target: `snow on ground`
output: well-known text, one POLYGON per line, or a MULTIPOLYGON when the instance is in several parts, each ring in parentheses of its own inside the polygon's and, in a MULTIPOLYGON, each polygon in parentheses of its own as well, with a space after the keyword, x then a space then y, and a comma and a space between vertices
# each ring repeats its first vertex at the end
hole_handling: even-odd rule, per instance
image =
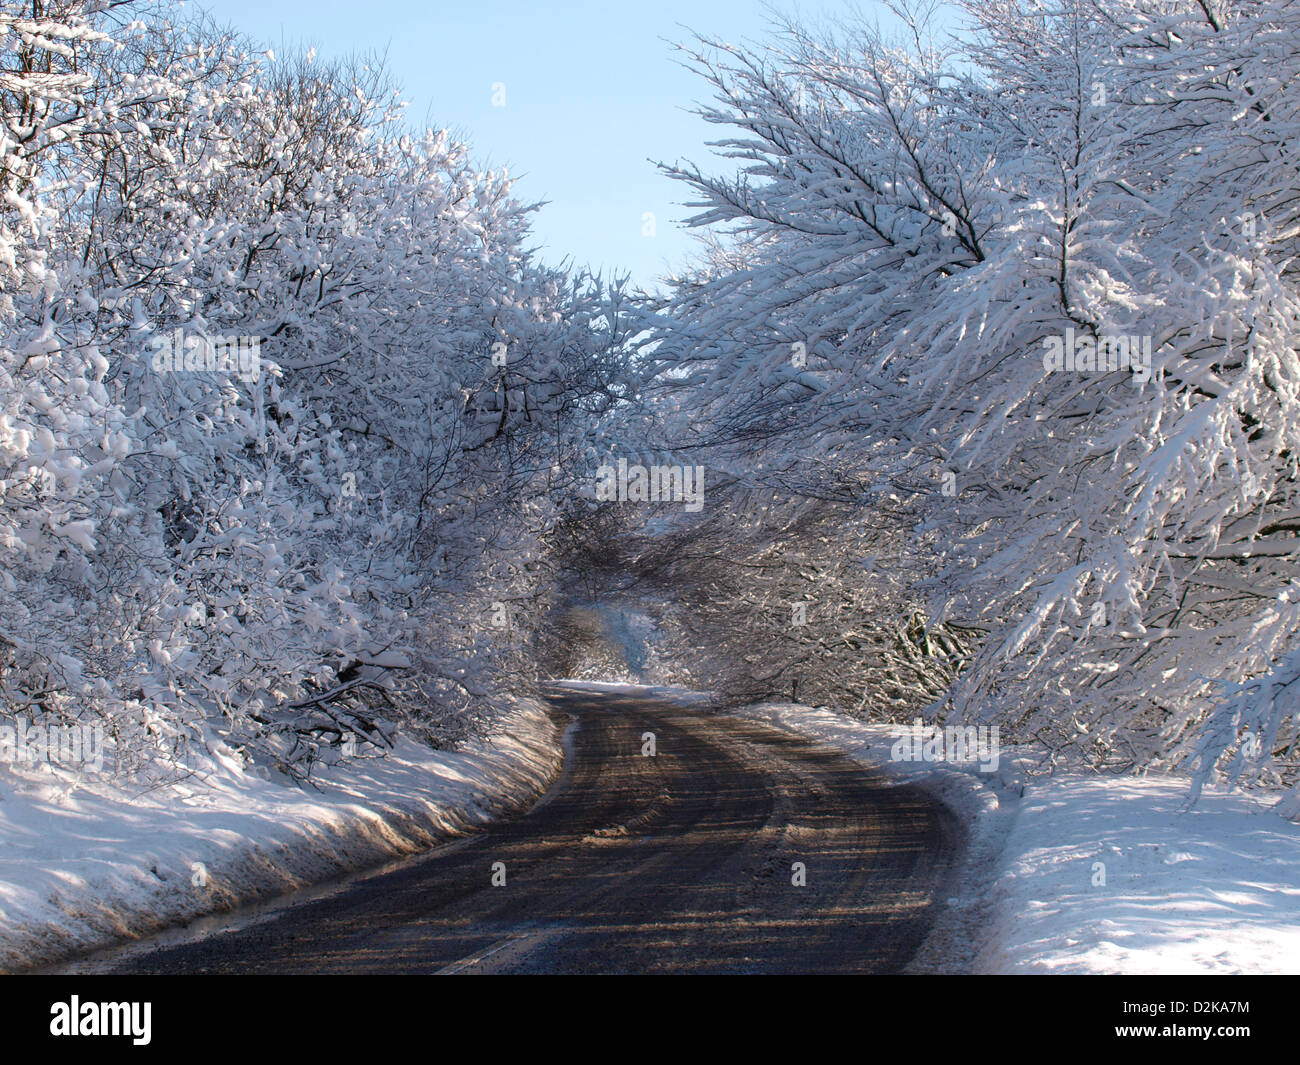
POLYGON ((1284 820, 1268 807, 1281 796, 1206 793, 1189 813, 1180 812, 1188 796, 1186 780, 1068 778, 1027 789, 995 890, 1001 922, 980 967, 996 972, 1252 973, 1300 973, 1300 827, 1284 820))
POLYGON ((520 702, 506 714, 493 734, 456 752, 438 751, 405 739, 383 756, 359 758, 328 769, 317 780, 320 791, 301 791, 243 771, 230 760, 214 759, 204 776, 138 794, 107 777, 68 779, 41 768, 0 767, 0 972, 38 965, 317 883, 418 851, 538 797, 558 772, 562 755, 555 726, 537 703, 520 702))
MULTIPOLYGON (((892 761, 897 726, 864 724, 833 710, 765 703, 733 712, 834 745, 868 766, 931 788, 961 817, 969 833, 967 860, 937 927, 913 965, 917 971, 1178 973, 1182 972, 1300 972, 1300 828, 1270 811, 1275 796, 1208 791, 1190 812, 1183 812, 1187 782, 1168 778, 1024 777, 1025 760, 1003 751, 996 771, 982 774, 976 765, 892 761)), ((435 751, 404 740, 385 757, 363 758, 329 770, 318 793, 290 789, 225 764, 204 778, 141 794, 115 789, 111 780, 70 782, 44 771, 0 771, 0 972, 42 964, 412 854, 540 795, 558 770, 561 754, 555 727, 536 703, 514 708, 493 737, 458 752, 435 751)), ((709 697, 666 686, 565 682, 562 687, 671 698, 699 705, 709 697)))
POLYGON ((898 726, 864 724, 829 709, 762 703, 735 712, 835 745, 859 761, 905 780, 925 781, 964 819, 972 836, 967 861, 945 915, 913 966, 918 971, 1097 973, 1300 973, 1300 828, 1271 810, 1281 793, 1207 791, 1187 813, 1188 781, 1171 777, 1023 776, 1029 760, 1003 750, 997 772, 981 773, 977 765, 892 761, 898 726))

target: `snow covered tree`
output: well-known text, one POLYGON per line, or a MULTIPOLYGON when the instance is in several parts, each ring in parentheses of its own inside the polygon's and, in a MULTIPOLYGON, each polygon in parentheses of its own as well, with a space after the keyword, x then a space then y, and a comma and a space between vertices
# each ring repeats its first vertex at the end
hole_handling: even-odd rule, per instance
POLYGON ((441 742, 473 729, 518 675, 532 675, 526 648, 544 586, 529 560, 555 512, 550 500, 591 420, 619 396, 625 324, 621 288, 534 264, 526 250, 529 207, 514 200, 507 175, 475 168, 466 147, 439 130, 413 135, 379 65, 360 59, 326 64, 309 55, 279 58, 207 20, 179 17, 172 6, 86 2, 1 7, 11 70, 4 74, 4 293, 0 517, 6 593, 0 612, 0 685, 10 710, 102 716, 118 729, 149 737, 127 751, 141 763, 186 741, 237 749, 267 768, 300 776, 347 737, 384 745, 401 723, 441 742), (508 601, 517 620, 507 640, 493 619, 508 601))
POLYGON ((937 621, 957 620, 990 633, 951 692, 947 713, 1002 722, 1005 734, 1041 741, 1061 758, 1111 766, 1224 767, 1295 781, 1298 719, 1282 692, 1297 636, 1295 610, 1295 158, 1297 14, 1289 3, 1144 3, 1139 0, 1079 0, 1059 5, 971 0, 964 28, 943 44, 918 21, 911 39, 893 44, 868 27, 817 36, 792 25, 765 52, 706 41, 688 53, 717 93, 705 117, 734 131, 718 143, 741 171, 713 178, 690 166, 669 168, 698 194, 696 224, 717 226, 729 237, 702 270, 681 280, 652 349, 664 388, 690 396, 703 437, 749 452, 754 470, 774 457, 794 456, 810 496, 824 463, 860 469, 863 498, 890 491, 923 510, 909 528, 939 563, 936 574, 916 574, 937 621), (1248 765, 1236 752, 1253 735, 1261 757, 1248 765), (1251 694, 1225 698, 1224 686, 1247 680, 1251 694))

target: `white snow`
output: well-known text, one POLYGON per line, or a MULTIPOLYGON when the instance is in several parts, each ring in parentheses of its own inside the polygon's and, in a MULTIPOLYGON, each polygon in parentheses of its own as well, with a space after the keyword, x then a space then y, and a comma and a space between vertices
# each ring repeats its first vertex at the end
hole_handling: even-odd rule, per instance
POLYGON ((2 767, 0 798, 0 972, 44 964, 254 901, 262 900, 418 851, 538 797, 558 772, 562 756, 555 725, 538 703, 519 701, 502 719, 497 732, 456 752, 440 751, 404 739, 383 756, 361 757, 318 774, 319 792, 304 791, 245 772, 228 758, 207 763, 203 776, 141 793, 107 777, 72 779, 42 768, 2 767))
MULTIPOLYGON (((834 709, 763 703, 734 712, 835 746, 894 780, 924 783, 956 812, 969 830, 968 854, 947 907, 911 968, 920 971, 1172 973, 1283 973, 1300 969, 1300 827, 1272 812, 1276 794, 1207 791, 1188 813, 1186 778, 1090 777, 1074 772, 1049 778, 1023 776, 1028 760, 1004 749, 996 773, 945 763, 902 763, 889 758, 898 727, 857 722, 834 709)), ((241 771, 231 761, 213 763, 207 776, 141 795, 115 788, 111 780, 71 782, 46 770, 6 770, 0 801, 0 971, 38 965, 314 884, 420 850, 541 794, 560 766, 557 729, 538 704, 521 702, 492 737, 458 752, 435 751, 404 740, 385 757, 357 759, 320 777, 321 793, 301 792, 241 771)), ((667 686, 568 681, 560 687, 703 703, 709 696, 667 686)))
POLYGON ((1107 779, 1072 776, 1029 788, 1005 851, 1001 874, 993 890, 1000 919, 980 967, 993 972, 1114 972, 1144 974, 1219 973, 1294 973, 1300 970, 1300 828, 1269 809, 1279 794, 1257 796, 1206 791, 1191 812, 1182 812, 1189 786, 1185 778, 1107 779))

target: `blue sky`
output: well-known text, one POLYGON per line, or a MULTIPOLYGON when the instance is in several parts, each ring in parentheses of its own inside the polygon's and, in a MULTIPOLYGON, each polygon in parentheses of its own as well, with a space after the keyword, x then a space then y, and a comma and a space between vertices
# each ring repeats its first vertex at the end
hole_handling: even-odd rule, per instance
MULTIPOLYGON (((689 258, 695 244, 683 225, 689 189, 660 175, 648 159, 670 162, 691 158, 709 170, 706 142, 719 132, 688 112, 695 100, 707 96, 707 84, 677 64, 670 42, 690 40, 692 29, 734 41, 763 38, 770 23, 769 12, 752 0, 604 0, 455 0, 208 0, 200 6, 279 50, 292 45, 314 46, 322 57, 369 51, 386 53, 391 76, 404 87, 414 125, 452 128, 469 140, 480 163, 506 167, 518 180, 516 191, 522 199, 550 201, 534 219, 535 240, 545 259, 627 271, 644 287, 689 258), (493 106, 493 83, 505 84, 505 107, 493 106), (645 213, 654 214, 655 236, 642 235, 645 213)), ((820 22, 859 9, 869 18, 888 18, 876 0, 803 0, 773 6, 820 22)))

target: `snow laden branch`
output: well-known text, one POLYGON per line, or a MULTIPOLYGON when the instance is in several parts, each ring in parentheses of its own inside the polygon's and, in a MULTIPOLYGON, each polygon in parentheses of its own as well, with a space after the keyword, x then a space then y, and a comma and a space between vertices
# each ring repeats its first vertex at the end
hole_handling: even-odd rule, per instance
POLYGON ((856 471, 864 489, 887 481, 909 514, 904 531, 930 560, 908 577, 936 623, 954 622, 987 633, 936 712, 1003 724, 1003 735, 1047 744, 1057 760, 1117 768, 1161 766, 1241 775, 1243 744, 1258 748, 1258 770, 1295 784, 1296 704, 1282 694, 1300 638, 1296 601, 1300 300, 1296 285, 1300 11, 1287 2, 1193 4, 1090 0, 1048 6, 1024 0, 970 0, 960 29, 944 41, 920 20, 899 43, 863 26, 820 35, 789 24, 768 47, 743 48, 705 40, 683 51, 714 93, 702 116, 720 127, 721 174, 684 164, 665 168, 694 193, 695 224, 711 232, 702 266, 679 277, 649 349, 654 389, 684 413, 668 431, 676 442, 723 449, 758 482, 781 466, 783 483, 814 498, 824 466, 856 471))

